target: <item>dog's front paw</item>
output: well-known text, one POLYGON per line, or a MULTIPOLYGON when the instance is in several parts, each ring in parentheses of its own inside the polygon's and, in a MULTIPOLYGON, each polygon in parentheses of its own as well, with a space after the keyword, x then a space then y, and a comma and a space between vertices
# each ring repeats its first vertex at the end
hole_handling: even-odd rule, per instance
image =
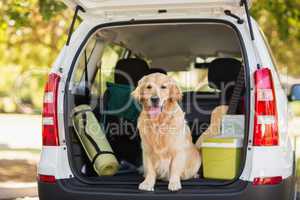
POLYGON ((150 181, 142 181, 144 182, 140 183, 139 188, 139 190, 148 191, 154 191, 154 184, 149 182, 150 181))
POLYGON ((168 189, 171 191, 177 191, 182 189, 181 182, 179 181, 171 181, 170 183, 169 181, 168 189))

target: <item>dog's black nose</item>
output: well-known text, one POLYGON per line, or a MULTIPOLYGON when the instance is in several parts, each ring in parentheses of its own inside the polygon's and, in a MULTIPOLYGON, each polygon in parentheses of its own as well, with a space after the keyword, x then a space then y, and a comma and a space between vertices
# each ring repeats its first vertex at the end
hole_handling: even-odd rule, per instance
POLYGON ((152 96, 150 99, 153 105, 157 106, 159 102, 159 100, 160 100, 158 96, 152 96))

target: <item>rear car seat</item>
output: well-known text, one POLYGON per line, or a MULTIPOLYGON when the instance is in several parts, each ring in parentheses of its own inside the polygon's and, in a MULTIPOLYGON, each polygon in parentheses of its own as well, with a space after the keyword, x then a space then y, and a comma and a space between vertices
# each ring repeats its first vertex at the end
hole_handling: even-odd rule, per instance
POLYGON ((150 68, 148 73, 150 74, 155 73, 161 73, 167 75, 167 73, 164 69, 158 68, 150 68))
MULTIPOLYGON (((130 121, 118 116, 109 115, 105 115, 105 121, 104 126, 106 131, 107 137, 119 161, 124 160, 133 164, 137 165, 141 164, 141 152, 140 141, 137 130, 136 126, 136 122, 130 121)), ((114 77, 116 84, 127 85, 133 88, 137 86, 138 82, 141 78, 149 73, 149 68, 146 62, 140 59, 134 58, 127 59, 123 59, 118 61, 116 65, 114 77)), ((106 107, 107 103, 110 99, 109 91, 107 90, 104 94, 103 100, 104 102, 104 107, 106 107)), ((112 98, 118 98, 116 95, 112 98)))
POLYGON ((136 87, 138 83, 138 82, 141 78, 149 73, 149 67, 147 63, 144 60, 136 58, 130 58, 126 59, 122 59, 118 61, 115 68, 115 72, 114 77, 115 83, 120 84, 130 85, 136 87))
POLYGON ((233 91, 236 80, 241 69, 242 65, 241 61, 238 60, 233 58, 217 58, 211 62, 208 71, 208 77, 209 87, 221 91, 221 104, 224 105, 228 105, 233 91))
POLYGON ((207 129, 210 123, 211 112, 215 109, 214 108, 220 105, 228 105, 231 97, 236 79, 241 68, 242 64, 239 60, 231 58, 218 58, 209 63, 208 73, 208 77, 209 87, 216 90, 216 92, 186 92, 183 94, 182 107, 186 115, 186 119, 191 129, 193 137, 194 143, 200 135, 207 129))

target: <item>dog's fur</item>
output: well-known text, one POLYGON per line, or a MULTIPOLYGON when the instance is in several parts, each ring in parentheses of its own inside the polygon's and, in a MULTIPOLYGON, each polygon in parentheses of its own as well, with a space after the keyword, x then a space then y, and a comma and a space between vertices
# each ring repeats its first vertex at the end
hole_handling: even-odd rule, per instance
POLYGON ((184 117, 185 113, 181 109, 177 102, 182 98, 182 93, 174 80, 164 74, 159 73, 155 73, 143 77, 139 82, 137 87, 132 94, 142 105, 142 111, 138 120, 138 127, 142 141, 144 173, 145 179, 139 186, 139 190, 153 191, 156 180, 157 179, 169 181, 168 189, 172 191, 176 191, 181 189, 181 180, 184 180, 196 177, 201 164, 201 160, 199 152, 193 143, 189 127, 187 125, 184 117), (153 103, 150 98, 154 96, 159 98, 159 107, 161 110, 158 115, 151 116, 150 111, 153 103))

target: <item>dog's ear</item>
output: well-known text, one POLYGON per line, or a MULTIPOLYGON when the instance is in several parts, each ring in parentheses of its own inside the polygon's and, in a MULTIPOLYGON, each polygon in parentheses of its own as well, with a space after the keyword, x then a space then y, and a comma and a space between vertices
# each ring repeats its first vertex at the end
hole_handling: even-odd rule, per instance
POLYGON ((182 98, 182 92, 180 88, 178 86, 175 81, 172 81, 170 89, 170 99, 173 101, 180 101, 182 98))
POLYGON ((136 90, 132 91, 131 96, 132 94, 133 98, 137 100, 138 101, 142 100, 141 99, 141 86, 138 85, 135 89, 136 90))
POLYGON ((142 88, 143 82, 145 78, 144 76, 140 81, 139 79, 138 85, 135 89, 131 94, 135 100, 136 99, 137 101, 141 101, 142 97, 142 88))

